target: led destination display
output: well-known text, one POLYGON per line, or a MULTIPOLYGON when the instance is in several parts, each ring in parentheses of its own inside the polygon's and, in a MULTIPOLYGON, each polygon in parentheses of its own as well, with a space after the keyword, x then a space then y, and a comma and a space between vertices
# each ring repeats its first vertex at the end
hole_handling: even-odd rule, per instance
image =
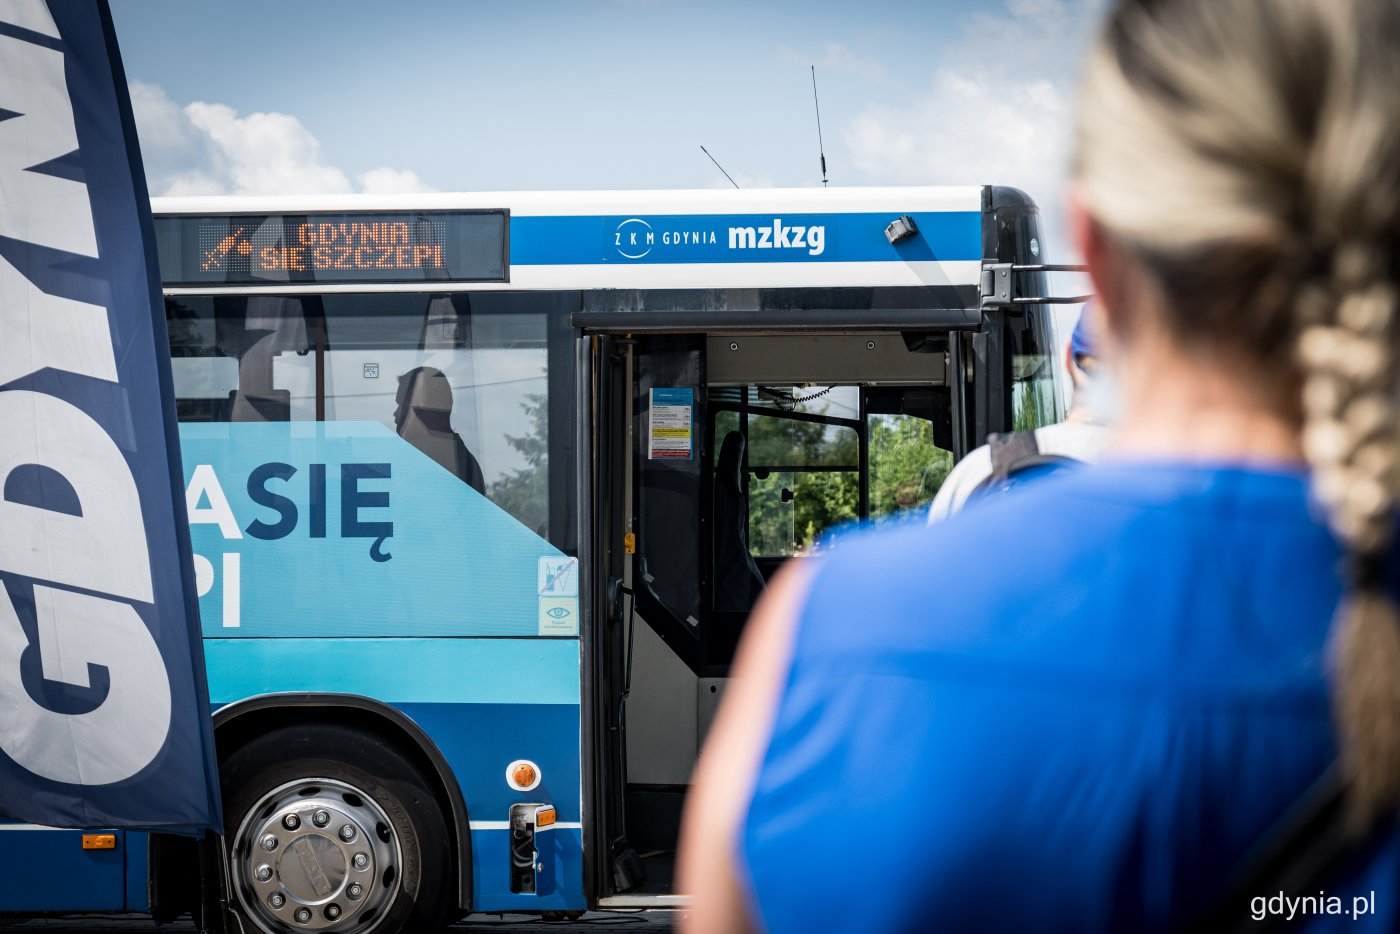
POLYGON ((503 281, 507 280, 506 211, 426 212, 197 216, 160 217, 155 220, 160 262, 167 285, 354 284, 419 282, 503 281))

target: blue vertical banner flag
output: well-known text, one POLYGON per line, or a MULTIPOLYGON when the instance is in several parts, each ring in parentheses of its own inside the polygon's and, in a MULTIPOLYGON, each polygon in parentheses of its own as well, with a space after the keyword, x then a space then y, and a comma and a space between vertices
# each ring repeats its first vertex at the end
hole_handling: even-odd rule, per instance
POLYGON ((193 834, 222 825, 175 420, 168 349, 149 205, 128 93, 106 0, 0 0, 0 560, 0 814, 26 822, 62 827, 119 827, 193 834))

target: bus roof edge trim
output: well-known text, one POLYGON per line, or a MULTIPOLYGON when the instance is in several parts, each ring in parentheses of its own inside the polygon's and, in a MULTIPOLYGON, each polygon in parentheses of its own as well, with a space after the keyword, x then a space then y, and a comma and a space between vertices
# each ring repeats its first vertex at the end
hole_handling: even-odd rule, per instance
POLYGON ((790 211, 841 213, 883 211, 980 211, 982 188, 981 187, 891 187, 733 189, 421 193, 388 195, 376 194, 153 197, 152 207, 156 214, 187 214, 391 211, 505 208, 520 216, 537 215, 708 214, 790 211))

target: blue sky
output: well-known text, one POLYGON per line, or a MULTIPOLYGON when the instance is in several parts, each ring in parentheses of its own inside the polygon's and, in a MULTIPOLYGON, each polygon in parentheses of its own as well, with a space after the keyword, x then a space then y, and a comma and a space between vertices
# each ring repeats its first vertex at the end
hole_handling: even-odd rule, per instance
MULTIPOLYGON (((1074 261, 1064 237, 1061 193, 1075 81, 1106 0, 524 0, 488 3, 465 0, 110 0, 153 194, 725 187, 729 184, 698 148, 704 144, 743 187, 820 185, 810 66, 816 65, 829 177, 833 185, 1010 184, 1031 192, 1045 215, 1048 260, 1074 261)), ((1084 290, 1079 277, 1060 276, 1053 287, 1064 294, 1084 290)), ((1064 331, 1078 310, 1067 306, 1057 317, 1064 331)))
POLYGON ((1074 76, 1101 4, 1095 0, 728 2, 724 0, 537 0, 517 3, 258 0, 112 0, 115 23, 136 101, 153 190, 268 191, 291 186, 426 186, 447 190, 692 187, 726 184, 698 147, 703 143, 744 186, 818 184, 817 139, 809 65, 816 65, 829 170, 833 184, 1020 183, 1045 202, 1058 174, 1074 76))

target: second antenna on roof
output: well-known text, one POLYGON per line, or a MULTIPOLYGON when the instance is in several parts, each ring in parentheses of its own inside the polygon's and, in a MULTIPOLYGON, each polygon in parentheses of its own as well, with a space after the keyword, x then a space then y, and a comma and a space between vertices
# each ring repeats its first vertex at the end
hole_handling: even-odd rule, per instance
POLYGON ((711 153, 701 144, 702 153, 703 151, 715 165, 720 170, 736 189, 740 187, 711 153))
POLYGON ((819 143, 820 163, 822 175, 822 183, 825 188, 828 184, 827 169, 821 130, 819 103, 815 78, 815 66, 813 65, 811 69, 814 97, 814 106, 816 111, 816 115, 819 143))

